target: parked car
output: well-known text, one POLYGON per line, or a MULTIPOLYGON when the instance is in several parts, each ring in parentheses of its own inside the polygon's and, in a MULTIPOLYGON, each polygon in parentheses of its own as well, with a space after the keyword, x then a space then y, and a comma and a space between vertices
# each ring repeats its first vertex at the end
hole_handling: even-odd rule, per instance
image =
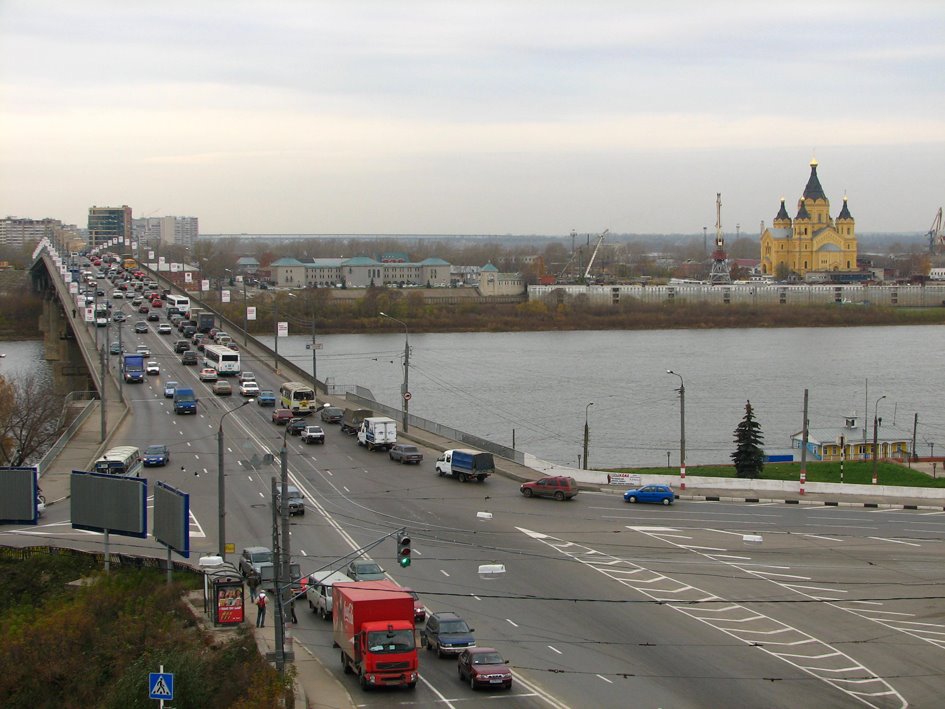
POLYGON ((256 401, 259 406, 275 406, 276 402, 276 396, 272 390, 260 390, 256 398, 256 401))
POLYGON ((376 562, 365 559, 357 559, 350 562, 345 573, 350 578, 354 581, 367 581, 382 580, 386 578, 383 570, 376 562))
POLYGON ((158 334, 163 335, 167 335, 172 334, 172 329, 169 323, 161 323, 157 329, 158 334))
POLYGON ((624 501, 630 503, 642 502, 651 503, 660 503, 664 505, 671 505, 675 500, 675 494, 670 486, 666 485, 661 485, 653 484, 627 490, 624 494, 624 501))
POLYGON ((144 466, 164 466, 168 464, 170 460, 170 455, 168 447, 163 444, 155 444, 147 447, 144 452, 142 457, 144 466))
POLYGON ((200 381, 209 382, 215 382, 218 378, 218 374, 216 370, 212 368, 204 368, 200 370, 198 377, 199 377, 200 381))
POLYGON ((164 382, 164 398, 173 398, 176 389, 178 385, 178 382, 171 380, 169 380, 164 382))
POLYGON ((292 417, 287 423, 287 429, 290 435, 301 435, 302 431, 306 428, 307 420, 302 417, 292 417))
POLYGON ((325 406, 320 411, 320 417, 323 422, 332 423, 340 423, 342 420, 344 411, 341 407, 325 406))
POLYGON ((396 443, 389 449, 389 458, 400 462, 401 464, 410 463, 418 464, 422 462, 423 458, 422 452, 415 445, 402 443, 396 443))
MULTIPOLYGON (((299 435, 302 441, 308 444, 325 444, 325 433, 321 426, 315 425, 306 425, 299 435)), ((290 421, 289 426, 293 423, 290 421)))
POLYGON ((197 365, 198 363, 197 353, 193 351, 184 351, 181 357, 181 365, 197 365))
POLYGON ((435 651, 439 657, 450 655, 458 655, 467 649, 475 647, 474 631, 460 616, 452 612, 441 612, 432 614, 428 619, 421 636, 423 644, 431 651, 435 651))
POLYGON ((231 396, 233 392, 231 384, 225 380, 218 380, 213 383, 212 392, 218 396, 231 396))
POLYGON ((523 483, 520 487, 520 492, 526 497, 551 497, 560 501, 572 498, 578 494, 578 486, 576 481, 573 477, 563 476, 553 476, 523 483))
POLYGON ((149 328, 146 322, 140 321, 135 323, 134 328, 134 332, 138 334, 145 334, 149 332, 149 328))
POLYGON ((272 422, 278 425, 285 425, 295 417, 291 409, 275 408, 271 416, 272 422))
POLYGON ((474 690, 482 688, 494 688, 511 689, 512 681, 512 673, 507 663, 498 651, 492 648, 482 647, 473 647, 461 652, 458 659, 458 675, 461 682, 469 682, 470 688, 474 690))
POLYGON ((242 549, 239 562, 239 569, 243 576, 247 577, 255 575, 259 577, 262 564, 273 563, 273 554, 271 550, 265 547, 259 546, 253 546, 242 549))
POLYGON ((145 366, 146 375, 160 375, 160 367, 157 361, 149 360, 145 366))
POLYGON ((258 395, 260 391, 258 385, 255 381, 247 381, 240 384, 240 394, 245 397, 254 397, 258 395))

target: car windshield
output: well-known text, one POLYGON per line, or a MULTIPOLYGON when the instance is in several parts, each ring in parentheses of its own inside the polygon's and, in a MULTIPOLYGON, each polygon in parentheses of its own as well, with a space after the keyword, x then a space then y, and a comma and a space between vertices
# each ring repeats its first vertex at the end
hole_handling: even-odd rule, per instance
POLYGON ((487 665, 504 664, 504 659, 497 653, 477 653, 472 655, 472 664, 477 665, 487 665))
POLYGON ((163 445, 150 445, 145 451, 145 455, 159 455, 164 453, 165 449, 163 445))
POLYGON ((419 452, 417 448, 414 446, 402 446, 401 448, 402 452, 407 453, 415 453, 419 452))
POLYGON ((368 647, 372 653, 392 653, 407 652, 415 648, 413 631, 404 629, 406 630, 377 631, 367 633, 367 639, 368 647))
POLYGON ((445 633, 468 633, 469 631, 468 625, 463 620, 452 620, 450 621, 443 621, 440 626, 440 632, 445 633))
POLYGON ((361 575, 368 574, 378 574, 383 573, 380 567, 375 563, 362 563, 356 565, 355 568, 356 572, 361 575))
POLYGON ((272 553, 268 551, 253 552, 251 556, 251 561, 254 563, 272 563, 272 553))
POLYGON ((260 393, 260 397, 270 397, 274 396, 274 394, 272 390, 261 390, 260 393))

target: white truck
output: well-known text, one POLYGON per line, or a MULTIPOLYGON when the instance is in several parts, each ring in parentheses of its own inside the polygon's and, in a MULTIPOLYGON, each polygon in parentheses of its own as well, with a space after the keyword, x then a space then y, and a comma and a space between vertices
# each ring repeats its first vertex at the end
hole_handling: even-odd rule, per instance
POLYGON ((358 430, 357 437, 358 444, 366 447, 369 451, 378 450, 389 450, 397 441, 397 435, 396 422, 392 419, 385 417, 368 417, 363 420, 358 430))
POLYGON ((310 609, 313 613, 317 613, 324 621, 332 616, 332 584, 337 583, 349 583, 353 580, 340 571, 323 570, 309 575, 306 595, 310 609))
POLYGON ((439 477, 448 476, 457 479, 461 482, 466 482, 473 479, 482 482, 495 471, 493 455, 490 453, 467 449, 451 449, 443 452, 436 460, 435 469, 439 477))

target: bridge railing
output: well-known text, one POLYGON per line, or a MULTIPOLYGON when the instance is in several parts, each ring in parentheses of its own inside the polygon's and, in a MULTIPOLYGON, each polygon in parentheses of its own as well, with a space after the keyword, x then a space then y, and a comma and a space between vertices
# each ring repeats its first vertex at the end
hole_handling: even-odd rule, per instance
POLYGON ((66 416, 72 404, 78 401, 85 401, 86 403, 53 445, 43 456, 37 464, 39 476, 43 474, 46 469, 69 443, 72 438, 95 408, 94 404, 99 398, 98 393, 93 391, 75 391, 69 393, 64 400, 62 417, 66 416))

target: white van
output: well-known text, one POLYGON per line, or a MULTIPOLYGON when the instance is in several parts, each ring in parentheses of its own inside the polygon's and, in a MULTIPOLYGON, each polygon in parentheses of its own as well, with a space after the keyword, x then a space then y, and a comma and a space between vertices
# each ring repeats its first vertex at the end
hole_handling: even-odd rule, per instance
POLYGON ((322 619, 326 620, 330 618, 332 613, 332 587, 334 583, 353 582, 350 578, 342 572, 324 570, 310 575, 306 592, 309 606, 313 613, 318 613, 322 619))

